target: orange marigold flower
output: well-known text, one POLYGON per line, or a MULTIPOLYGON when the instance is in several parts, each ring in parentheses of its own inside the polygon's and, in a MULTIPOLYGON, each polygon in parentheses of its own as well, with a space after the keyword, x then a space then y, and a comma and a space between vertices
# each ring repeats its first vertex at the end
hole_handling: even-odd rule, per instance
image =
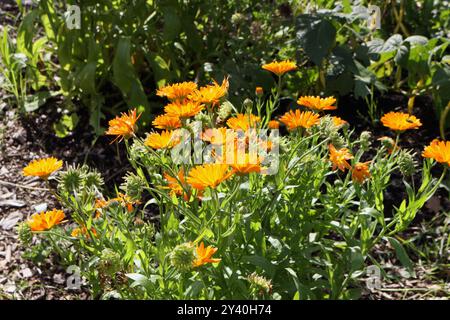
POLYGON ((331 144, 329 144, 330 159, 333 165, 333 171, 337 168, 342 171, 345 171, 346 168, 351 170, 351 167, 347 160, 353 159, 353 156, 346 147, 338 150, 331 144))
POLYGON ((333 116, 332 119, 333 123, 336 127, 340 127, 348 123, 348 122, 344 120, 339 117, 333 116))
POLYGON ((371 174, 370 173, 368 163, 369 165, 370 161, 363 163, 359 162, 355 164, 352 170, 352 180, 358 183, 363 183, 366 179, 370 178, 371 174))
POLYGON ((278 129, 280 124, 279 121, 275 120, 272 120, 268 122, 268 127, 271 129, 278 129))
POLYGON ((215 106, 219 104, 221 99, 227 95, 229 86, 228 77, 226 77, 220 86, 215 80, 212 85, 208 85, 200 88, 196 90, 189 95, 189 99, 198 103, 202 103, 210 105, 215 106))
POLYGON ((31 161, 23 170, 23 176, 34 176, 39 177, 45 180, 54 172, 58 170, 63 166, 63 162, 53 157, 49 157, 51 158, 47 158, 31 161))
POLYGON ((221 259, 212 258, 212 257, 216 252, 218 249, 211 246, 205 247, 203 242, 201 242, 196 248, 196 258, 193 262, 193 267, 198 267, 208 263, 217 263, 221 261, 221 259))
POLYGON ((181 83, 177 83, 170 85, 168 85, 164 87, 157 90, 157 95, 162 97, 166 97, 170 100, 175 101, 181 101, 185 99, 193 92, 197 89, 197 84, 193 82, 183 82, 181 83))
POLYGON ((236 151, 233 163, 231 165, 233 172, 239 175, 247 174, 255 172, 259 173, 260 171, 261 173, 261 158, 257 156, 255 158, 257 159, 251 159, 250 154, 246 154, 240 157, 236 151))
POLYGON ((263 65, 262 68, 271 72, 277 75, 277 76, 281 76, 287 72, 297 69, 297 67, 295 63, 291 61, 287 60, 286 60, 279 62, 275 61, 268 64, 263 65))
POLYGON ((236 117, 231 118, 227 120, 227 124, 229 128, 236 130, 241 130, 246 131, 251 128, 255 128, 260 119, 258 116, 251 114, 237 114, 236 117))
POLYGON ((298 109, 294 111, 291 110, 283 115, 280 119, 281 122, 285 124, 290 131, 294 130, 299 127, 305 128, 309 128, 319 123, 319 115, 310 111, 306 111, 302 112, 298 109))
POLYGON ((191 101, 185 101, 183 102, 174 102, 170 104, 167 105, 164 110, 168 114, 166 115, 182 118, 186 118, 194 116, 204 109, 204 105, 191 101))
POLYGON ((329 110, 333 110, 337 109, 337 107, 333 105, 336 101, 337 100, 333 97, 322 98, 318 96, 303 96, 298 99, 297 104, 319 111, 329 110))
POLYGON ((27 222, 30 227, 32 231, 45 231, 50 229, 54 226, 62 223, 65 216, 62 210, 53 209, 52 211, 37 213, 33 214, 27 222))
POLYGON ((167 173, 164 173, 164 178, 168 181, 168 185, 167 188, 171 189, 170 193, 179 196, 185 194, 184 190, 188 187, 187 186, 183 169, 180 169, 177 175, 177 178, 173 177, 167 173))
POLYGON ((229 166, 226 164, 205 164, 203 165, 197 166, 191 169, 188 176, 187 181, 192 187, 198 190, 203 190, 208 187, 212 188, 216 188, 220 183, 229 178, 233 174, 229 170, 229 166))
POLYGON ((182 124, 179 118, 179 117, 166 114, 165 114, 157 116, 153 121, 152 124, 155 128, 162 129, 170 130, 179 128, 183 125, 182 124))
POLYGON ((141 115, 136 116, 136 109, 132 109, 128 114, 122 113, 120 117, 119 116, 109 121, 109 127, 105 134, 108 135, 113 135, 117 136, 112 142, 112 143, 116 141, 119 137, 121 142, 124 138, 127 139, 134 135, 134 134, 137 129, 136 123, 141 115))
POLYGON ((145 145, 150 147, 154 149, 168 149, 172 148, 180 142, 180 138, 177 132, 175 131, 167 131, 167 130, 160 133, 155 132, 148 135, 144 143, 145 145))
POLYGON ((398 112, 390 112, 382 116, 381 121, 384 126, 389 128, 395 131, 403 131, 411 129, 418 129, 422 124, 420 120, 414 116, 406 113, 398 112))
POLYGON ((228 129, 224 127, 219 127, 221 128, 209 128, 204 131, 201 135, 201 139, 215 145, 222 145, 226 143, 230 143, 234 142, 237 137, 237 133, 234 130, 228 129))
POLYGON ((422 154, 423 157, 427 158, 431 158, 440 163, 446 163, 449 167, 450 165, 450 141, 440 141, 436 139, 431 142, 429 146, 426 146, 422 154))

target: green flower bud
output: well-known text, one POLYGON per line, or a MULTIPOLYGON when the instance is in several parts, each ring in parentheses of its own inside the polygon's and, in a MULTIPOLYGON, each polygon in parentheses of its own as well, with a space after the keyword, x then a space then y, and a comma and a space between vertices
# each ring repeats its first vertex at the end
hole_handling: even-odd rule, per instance
POLYGON ((69 166, 66 171, 61 172, 58 177, 58 189, 63 192, 70 193, 78 192, 81 190, 83 183, 83 179, 85 175, 85 170, 83 167, 75 166, 69 166))
POLYGON ((271 281, 262 276, 257 275, 255 272, 253 273, 247 277, 247 280, 250 284, 250 289, 253 294, 256 294, 262 296, 265 294, 270 294, 272 290, 272 286, 271 281))
POLYGON ((188 271, 192 269, 193 263, 195 259, 195 247, 190 243, 183 243, 175 247, 170 255, 170 259, 171 263, 177 270, 182 271, 188 271))
POLYGON ((86 188, 90 188, 94 187, 100 190, 103 185, 104 185, 104 181, 101 175, 98 171, 94 169, 90 169, 88 173, 84 176, 83 181, 83 186, 86 188))
POLYGON ((234 107, 233 106, 229 101, 224 101, 220 106, 218 110, 218 122, 222 122, 229 117, 229 116, 233 110, 234 107))
POLYGON ((371 132, 367 131, 363 131, 360 136, 360 144, 362 149, 366 151, 367 150, 370 148, 372 142, 371 141, 372 136, 371 132))
POLYGON ((414 159, 414 154, 411 154, 411 152, 406 150, 401 150, 398 157, 398 161, 400 172, 401 172, 403 176, 411 176, 415 173, 416 169, 416 162, 414 159))
POLYGON ((253 107, 253 101, 250 99, 246 98, 243 103, 243 110, 247 110, 248 114, 249 112, 250 114, 253 107))
POLYGON ((107 248, 102 251, 101 255, 100 268, 101 271, 111 276, 121 270, 122 264, 120 255, 116 252, 111 249, 107 248))
POLYGON ((30 226, 26 222, 22 222, 17 226, 18 237, 21 243, 25 246, 26 246, 30 245, 33 237, 30 226))
POLYGON ((140 200, 142 197, 142 193, 144 188, 146 184, 145 180, 141 177, 133 173, 129 173, 125 176, 124 180, 124 183, 119 187, 133 200, 140 200))

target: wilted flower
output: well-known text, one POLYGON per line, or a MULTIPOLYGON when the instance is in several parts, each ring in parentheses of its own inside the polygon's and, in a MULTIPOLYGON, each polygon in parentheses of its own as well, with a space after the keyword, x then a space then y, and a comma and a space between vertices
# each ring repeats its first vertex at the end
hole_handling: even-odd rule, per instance
POLYGON ((212 257, 218 249, 211 246, 205 247, 203 242, 201 242, 200 245, 197 245, 196 250, 196 256, 194 261, 193 264, 194 267, 198 267, 203 265, 207 263, 217 263, 221 261, 221 259, 217 259, 213 258, 212 257))
POLYGON ((134 134, 137 129, 136 123, 139 118, 142 114, 136 115, 136 109, 132 109, 128 114, 122 113, 120 117, 116 117, 116 118, 109 121, 109 127, 105 134, 108 135, 113 135, 117 136, 112 142, 116 141, 119 138, 121 142, 124 138, 127 139, 134 135, 134 134))
POLYGON ((249 281, 251 291, 258 294, 258 295, 262 296, 265 294, 270 294, 272 290, 272 285, 271 281, 262 276, 260 276, 256 273, 255 272, 253 273, 247 277, 247 281, 249 281))
MULTIPOLYGON (((90 239, 90 235, 86 227, 84 226, 80 227, 78 227, 73 229, 71 233, 71 236, 74 237, 78 237, 83 236, 88 239, 90 239)), ((92 233, 94 237, 96 237, 98 236, 96 231, 92 226, 90 232, 92 233)))
POLYGON ((360 162, 356 163, 352 169, 352 177, 353 181, 362 184, 366 179, 370 178, 371 174, 370 173, 368 163, 369 165, 370 161, 362 163, 360 162))
POLYGON ((50 211, 38 213, 33 214, 27 222, 30 227, 32 231, 45 231, 50 229, 54 226, 62 223, 65 216, 64 212, 61 210, 54 209, 50 211))
POLYGON ((353 156, 346 147, 338 150, 331 144, 329 146, 330 157, 330 161, 332 162, 334 171, 337 168, 342 171, 345 171, 345 169, 351 169, 351 167, 347 160, 353 159, 353 156))
POLYGON ((47 180, 50 175, 54 172, 58 170, 62 167, 62 161, 52 157, 47 158, 31 161, 23 170, 24 176, 34 176, 39 177, 42 179, 47 180))
POLYGON ((271 72, 277 75, 277 76, 281 76, 287 72, 297 69, 297 67, 295 63, 291 61, 287 60, 286 60, 279 62, 275 61, 268 64, 263 65, 262 68, 271 72))
POLYGON ((390 112, 386 114, 381 118, 382 124, 386 127, 390 128, 391 130, 398 131, 403 131, 411 129, 418 129, 422 124, 420 120, 414 116, 406 113, 398 112, 390 112))

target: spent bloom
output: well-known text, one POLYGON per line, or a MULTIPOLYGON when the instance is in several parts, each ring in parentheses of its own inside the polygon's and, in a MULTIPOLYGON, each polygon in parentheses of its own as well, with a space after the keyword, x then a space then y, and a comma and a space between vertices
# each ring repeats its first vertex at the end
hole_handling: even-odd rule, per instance
POLYGON ((229 170, 229 166, 225 164, 205 164, 203 165, 197 166, 191 169, 188 176, 187 181, 192 187, 198 190, 203 190, 208 187, 215 189, 220 183, 229 178, 233 174, 229 170))
POLYGON ((450 167, 450 141, 441 141, 437 139, 436 139, 431 142, 429 146, 426 146, 422 154, 423 157, 427 158, 431 158, 440 163, 442 163, 446 164, 450 167))
POLYGON ((319 115, 310 111, 306 111, 302 112, 297 109, 296 111, 291 110, 283 115, 279 120, 286 125, 289 131, 295 130, 300 127, 305 128, 309 128, 319 123, 319 115))
POLYGON ((157 95, 163 97, 167 97, 169 100, 174 101, 182 101, 186 99, 189 95, 197 89, 197 84, 193 82, 183 82, 181 83, 177 83, 170 85, 168 85, 164 87, 157 90, 157 95))
POLYGON ((194 267, 198 267, 203 265, 207 263, 217 263, 221 261, 221 259, 213 258, 212 257, 216 252, 218 249, 214 247, 210 246, 205 247, 203 242, 201 242, 200 245, 197 245, 196 250, 196 256, 194 261, 193 264, 194 267))
POLYGON ((356 163, 352 169, 352 177, 353 181, 361 184, 362 183, 371 176, 369 169, 369 165, 370 161, 362 163, 360 162, 356 163))
POLYGON ((169 115, 167 114, 157 116, 153 121, 152 124, 155 128, 169 130, 181 128, 182 124, 178 116, 169 115))
POLYGON ((38 213, 33 214, 27 222, 32 231, 45 231, 51 229, 52 227, 61 223, 65 217, 64 212, 61 210, 54 209, 50 211, 38 213))
POLYGON ((150 147, 154 149, 168 149, 172 148, 180 142, 180 140, 179 136, 176 131, 167 131, 167 130, 160 133, 153 132, 148 135, 144 143, 145 145, 150 147))
POLYGON ((62 167, 62 161, 52 157, 47 158, 31 161, 23 170, 23 176, 35 176, 45 180, 54 172, 58 170, 62 167))
POLYGON ((406 113, 398 112, 390 112, 386 114, 381 118, 382 124, 386 127, 390 128, 391 130, 398 131, 403 131, 411 129, 418 129, 422 124, 420 120, 414 116, 406 113))
POLYGON ((345 171, 345 169, 351 169, 351 167, 347 160, 353 159, 353 156, 346 147, 338 150, 331 144, 329 146, 330 157, 330 161, 332 162, 334 171, 337 168, 342 171, 345 171))
POLYGON ((137 131, 137 127, 136 123, 139 118, 142 114, 136 115, 136 109, 132 109, 128 114, 124 113, 114 119, 109 121, 109 127, 105 134, 110 135, 118 136, 111 142, 115 142, 118 138, 121 142, 124 138, 127 139, 134 135, 135 131, 137 131))
POLYGON ((322 98, 318 96, 303 96, 298 99, 297 103, 300 105, 304 106, 317 111, 334 110, 338 108, 334 105, 336 101, 337 100, 333 97, 322 98))
POLYGON ((288 60, 284 60, 279 62, 275 61, 268 64, 263 65, 262 68, 271 72, 277 75, 277 76, 281 76, 287 72, 297 69, 296 63, 288 60))

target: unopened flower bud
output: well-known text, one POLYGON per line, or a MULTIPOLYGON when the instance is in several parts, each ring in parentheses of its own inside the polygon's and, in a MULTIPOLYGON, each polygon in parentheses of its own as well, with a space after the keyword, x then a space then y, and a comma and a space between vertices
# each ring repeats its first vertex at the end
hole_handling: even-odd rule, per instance
POLYGON ((182 271, 188 271, 192 268, 195 257, 195 247, 190 243, 184 243, 176 246, 173 250, 170 256, 171 263, 177 270, 182 271))
POLYGON ((363 131, 360 136, 360 144, 362 149, 366 151, 367 150, 370 148, 371 144, 371 140, 372 136, 371 132, 367 131, 363 131))
POLYGON ((258 86, 257 88, 256 86, 255 93, 258 98, 261 98, 263 96, 264 92, 263 88, 258 86))

